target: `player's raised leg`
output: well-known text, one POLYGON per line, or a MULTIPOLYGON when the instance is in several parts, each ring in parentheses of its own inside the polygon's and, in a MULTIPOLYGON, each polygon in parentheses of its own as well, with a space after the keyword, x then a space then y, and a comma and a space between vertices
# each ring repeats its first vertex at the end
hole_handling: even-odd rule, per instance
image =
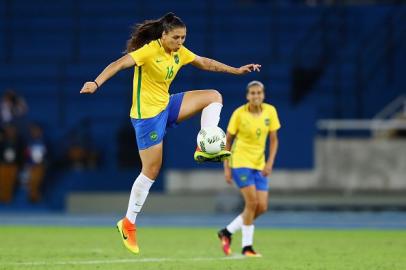
MULTIPOLYGON (((216 90, 199 90, 189 91, 185 93, 180 110, 177 123, 189 118, 202 110, 201 121, 201 128, 210 127, 217 127, 220 119, 220 115, 222 107, 222 97, 220 93, 216 90)), ((223 150, 218 153, 214 154, 209 154, 202 152, 198 146, 194 155, 194 159, 200 162, 207 161, 220 162, 229 157, 231 154, 229 151, 223 150)))
POLYGON ((139 249, 137 239, 136 225, 135 223, 138 213, 140 213, 142 207, 148 195, 150 189, 159 172, 162 162, 162 142, 143 150, 139 151, 142 163, 142 171, 133 184, 126 215, 122 220, 118 221, 117 226, 123 241, 125 247, 135 254, 139 254, 139 249))

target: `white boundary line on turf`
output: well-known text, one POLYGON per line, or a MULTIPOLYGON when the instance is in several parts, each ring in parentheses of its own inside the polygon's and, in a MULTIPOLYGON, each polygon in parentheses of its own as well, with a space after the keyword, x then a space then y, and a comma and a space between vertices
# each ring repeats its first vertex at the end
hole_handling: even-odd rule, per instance
POLYGON ((245 257, 241 255, 233 255, 233 256, 218 258, 212 258, 208 257, 179 259, 171 258, 151 258, 129 259, 102 260, 66 261, 54 261, 56 262, 48 261, 50 262, 44 261, 22 262, 16 262, 6 263, 2 265, 15 266, 39 266, 62 265, 82 265, 105 264, 128 263, 138 263, 161 262, 165 262, 188 261, 201 261, 234 260, 245 259, 245 257))

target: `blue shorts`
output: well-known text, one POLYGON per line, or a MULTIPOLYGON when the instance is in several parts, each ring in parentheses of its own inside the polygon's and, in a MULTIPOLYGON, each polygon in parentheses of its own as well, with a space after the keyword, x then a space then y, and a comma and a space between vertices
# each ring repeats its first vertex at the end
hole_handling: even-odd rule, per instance
POLYGON ((255 185, 257 190, 266 191, 268 191, 268 179, 260 173, 262 172, 260 171, 255 169, 245 168, 233 168, 232 171, 232 176, 236 185, 240 188, 246 187, 251 185, 255 185))
POLYGON ((166 108, 162 112, 155 116, 150 118, 142 119, 137 119, 131 118, 131 121, 135 130, 137 143, 139 150, 143 150, 160 143, 163 139, 166 132, 167 128, 175 127, 179 124, 176 123, 178 117, 184 94, 184 91, 170 96, 169 102, 166 108))

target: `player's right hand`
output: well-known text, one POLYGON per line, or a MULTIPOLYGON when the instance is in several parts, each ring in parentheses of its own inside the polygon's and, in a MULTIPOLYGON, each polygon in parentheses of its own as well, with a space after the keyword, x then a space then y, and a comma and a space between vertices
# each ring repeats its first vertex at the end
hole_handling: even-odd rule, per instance
POLYGON ((85 83, 80 91, 81 94, 90 94, 94 93, 97 89, 98 88, 95 82, 91 81, 85 83))
POLYGON ((230 168, 226 168, 225 170, 224 168, 225 181, 226 179, 227 184, 232 185, 232 177, 231 170, 230 168))

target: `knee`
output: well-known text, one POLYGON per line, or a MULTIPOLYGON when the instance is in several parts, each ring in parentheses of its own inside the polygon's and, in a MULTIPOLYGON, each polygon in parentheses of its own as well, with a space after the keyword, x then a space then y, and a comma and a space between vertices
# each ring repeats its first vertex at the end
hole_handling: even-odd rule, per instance
POLYGON ((268 205, 266 204, 259 204, 257 205, 256 214, 259 215, 260 215, 264 213, 268 210, 268 205))
POLYGON ((247 210, 254 212, 255 212, 258 206, 258 201, 256 200, 250 200, 246 202, 246 206, 247 210))
POLYGON ((221 103, 222 103, 222 96, 220 92, 216 90, 212 89, 211 90, 207 90, 209 91, 210 99, 210 103, 216 102, 221 103))
POLYGON ((150 164, 146 166, 143 166, 142 171, 143 174, 149 178, 155 180, 157 177, 160 171, 161 165, 162 164, 159 163, 155 164, 150 164))

